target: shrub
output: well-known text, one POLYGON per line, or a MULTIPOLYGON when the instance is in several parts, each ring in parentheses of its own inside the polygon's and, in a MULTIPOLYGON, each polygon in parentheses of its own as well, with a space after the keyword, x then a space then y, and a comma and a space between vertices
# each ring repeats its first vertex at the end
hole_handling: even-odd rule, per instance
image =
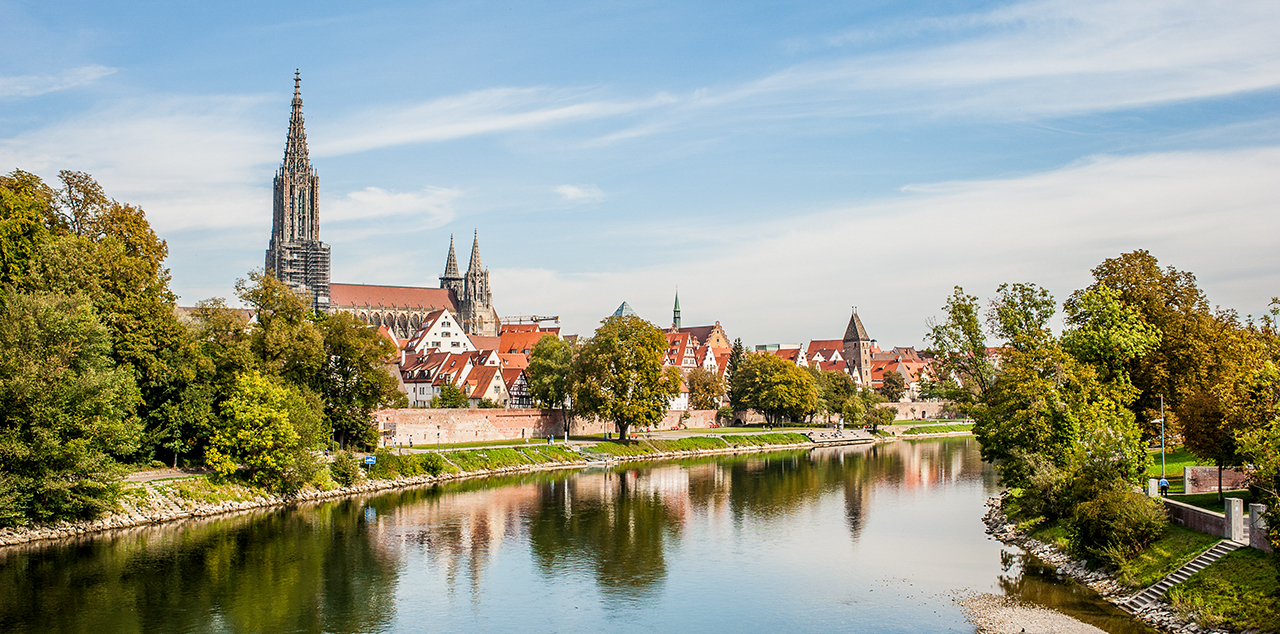
POLYGON ((1122 484, 1102 491, 1095 499, 1078 504, 1069 521, 1073 550, 1116 567, 1120 566, 1162 535, 1168 524, 1163 505, 1140 494, 1126 489, 1122 484))
POLYGON ((345 451, 340 451, 335 454, 333 461, 329 464, 330 473, 334 481, 339 485, 343 487, 349 487, 356 483, 360 477, 360 467, 353 455, 345 451))

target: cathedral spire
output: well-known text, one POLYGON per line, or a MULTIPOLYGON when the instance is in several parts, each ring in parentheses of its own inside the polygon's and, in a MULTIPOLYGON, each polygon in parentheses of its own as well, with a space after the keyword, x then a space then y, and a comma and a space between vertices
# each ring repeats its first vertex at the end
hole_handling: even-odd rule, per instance
POLYGON ((453 236, 451 234, 450 244, 445 272, 443 278, 456 278, 460 276, 456 259, 453 236))
POLYGON ((310 167, 302 109, 302 100, 300 92, 300 70, 295 70, 295 85, 289 129, 286 144, 284 162, 282 168, 283 174, 309 175, 310 167))
POLYGON ((678 287, 675 296, 675 301, 673 311, 673 329, 679 330, 681 326, 681 314, 678 293, 678 287))
POLYGON ((478 239, 478 230, 476 230, 471 255, 468 272, 474 271, 478 272, 483 269, 479 252, 478 239))

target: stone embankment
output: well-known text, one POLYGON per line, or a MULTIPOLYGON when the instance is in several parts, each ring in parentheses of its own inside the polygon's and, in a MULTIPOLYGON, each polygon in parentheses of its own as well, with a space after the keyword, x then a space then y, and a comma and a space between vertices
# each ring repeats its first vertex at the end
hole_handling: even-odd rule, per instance
MULTIPOLYGON (((1084 561, 1075 559, 1054 546, 1029 537, 1012 522, 1002 511, 1000 498, 990 498, 987 502, 988 510, 983 519, 991 536, 1003 543, 1017 546, 1056 569, 1058 573, 1065 575, 1092 589, 1108 601, 1120 607, 1120 602, 1133 594, 1136 590, 1123 586, 1107 573, 1089 569, 1084 561)), ((1180 618, 1166 601, 1160 599, 1133 615, 1158 630, 1179 634, 1228 634, 1225 632, 1208 630, 1180 618)))
POLYGON ((204 518, 273 507, 280 507, 462 479, 507 474, 585 467, 596 465, 689 458, 716 455, 767 452, 815 448, 819 443, 750 446, 711 450, 688 450, 591 459, 585 457, 580 461, 534 465, 525 465, 447 474, 400 477, 393 480, 365 480, 354 485, 330 490, 306 489, 295 494, 282 496, 245 488, 243 499, 210 502, 184 497, 174 482, 148 482, 140 484, 147 494, 122 498, 120 511, 95 520, 64 522, 38 526, 0 529, 0 547, 44 540, 62 539, 109 530, 158 524, 193 518, 204 518))

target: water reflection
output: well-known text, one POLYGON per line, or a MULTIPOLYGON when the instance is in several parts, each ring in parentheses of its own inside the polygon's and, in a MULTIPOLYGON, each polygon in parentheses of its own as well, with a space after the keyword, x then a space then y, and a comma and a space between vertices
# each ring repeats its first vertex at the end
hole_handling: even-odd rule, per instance
POLYGON ((629 464, 610 469, 542 473, 460 482, 266 513, 130 531, 64 545, 0 549, 0 631, 245 632, 577 631, 693 628, 752 631, 972 631, 946 594, 955 589, 1005 592, 1059 608, 1113 632, 1136 632, 1130 621, 1112 614, 1088 591, 1056 579, 1031 560, 987 540, 981 531, 982 500, 997 489, 993 474, 982 465, 972 439, 960 438, 650 464, 629 464))

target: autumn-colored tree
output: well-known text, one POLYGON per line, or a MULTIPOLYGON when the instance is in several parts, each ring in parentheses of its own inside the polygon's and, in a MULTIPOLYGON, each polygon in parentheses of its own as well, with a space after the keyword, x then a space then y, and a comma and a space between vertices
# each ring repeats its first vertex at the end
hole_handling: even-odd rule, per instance
POLYGON ((741 395, 743 405, 762 414, 771 425, 785 420, 800 421, 817 408, 818 392, 815 380, 807 371, 772 354, 753 354, 746 356, 735 374, 734 390, 741 395))
POLYGON ((718 373, 701 367, 691 370, 684 379, 689 391, 690 408, 696 410, 706 410, 719 409, 725 390, 725 383, 718 373))

